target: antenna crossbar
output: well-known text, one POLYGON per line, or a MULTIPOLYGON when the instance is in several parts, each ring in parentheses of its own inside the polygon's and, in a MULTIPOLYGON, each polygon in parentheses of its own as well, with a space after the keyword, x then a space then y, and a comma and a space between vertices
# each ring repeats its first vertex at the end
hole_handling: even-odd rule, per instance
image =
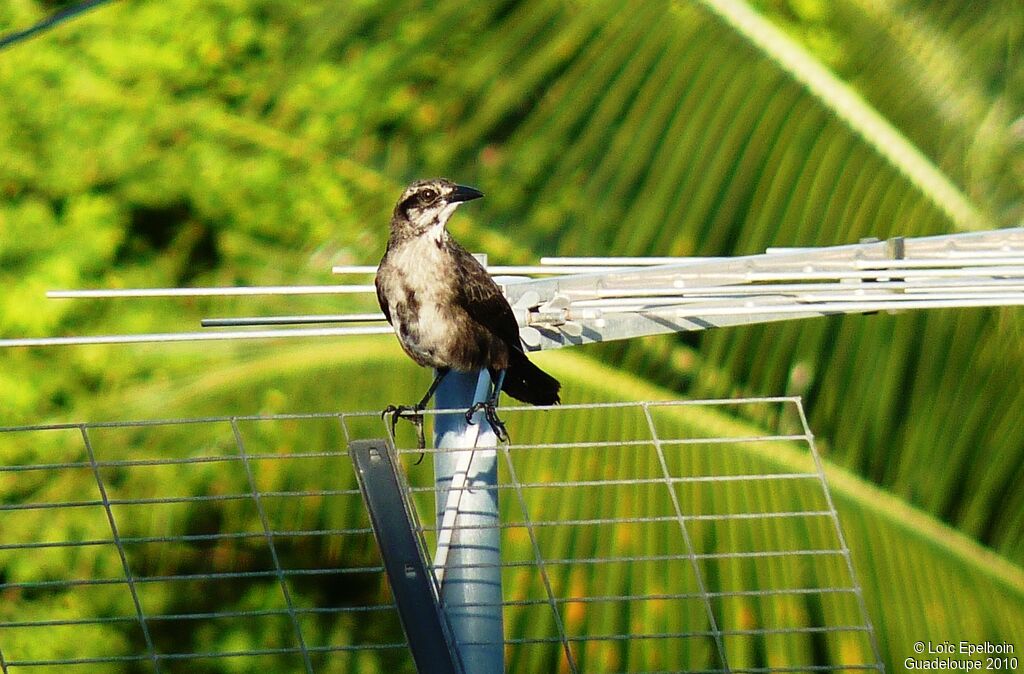
MULTIPOLYGON (((821 248, 771 248, 765 254, 736 257, 547 257, 538 265, 488 266, 514 308, 524 345, 531 351, 657 334, 835 315, 925 309, 1024 306, 1024 227, 983 232, 865 242, 821 248)), ((318 338, 391 333, 390 325, 329 326, 333 324, 383 323, 382 313, 363 313, 223 317, 207 317, 200 322, 204 328, 257 328, 169 333, 0 339, 0 347, 18 347, 281 338, 318 338), (291 325, 320 327, 282 328, 291 325)), ((293 286, 55 290, 46 294, 48 298, 77 299, 224 297, 291 295, 374 295, 373 284, 297 285, 293 286)), ((334 266, 337 274, 373 274, 375 265, 334 266)))

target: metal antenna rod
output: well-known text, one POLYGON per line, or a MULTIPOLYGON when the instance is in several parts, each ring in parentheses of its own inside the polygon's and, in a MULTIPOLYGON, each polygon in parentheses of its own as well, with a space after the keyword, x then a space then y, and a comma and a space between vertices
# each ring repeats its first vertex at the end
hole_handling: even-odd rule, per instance
POLYGON ((244 330, 238 331, 163 333, 69 337, 23 338, 0 339, 0 348, 11 347, 44 347, 55 346, 183 342, 296 337, 322 337, 388 334, 394 332, 390 326, 356 326, 352 327, 260 330, 244 330))
POLYGON ((215 318, 205 318, 201 320, 201 327, 236 327, 270 325, 294 325, 362 322, 382 322, 386 320, 382 313, 364 313, 360 314, 324 314, 277 316, 215 318))
POLYGON ((309 295, 332 294, 356 294, 375 293, 374 285, 308 285, 306 286, 277 286, 249 287, 243 286, 192 288, 188 287, 174 288, 99 289, 62 290, 48 291, 45 296, 52 299, 80 299, 89 298, 93 299, 159 297, 241 296, 268 295, 309 295))
MULTIPOLYGON (((633 266, 641 266, 648 263, 642 263, 638 265, 602 264, 596 266, 585 264, 550 265, 543 262, 539 265, 498 265, 486 266, 486 270, 492 275, 559 275, 601 271, 621 271, 626 270, 633 266)), ((377 271, 377 266, 357 265, 342 265, 332 267, 332 273, 339 275, 350 275, 373 274, 377 271)))
MULTIPOLYGON (((768 253, 731 258, 544 258, 540 266, 487 266, 494 273, 540 274, 539 279, 508 275, 495 277, 513 307, 526 348, 538 350, 672 332, 736 326, 829 315, 898 310, 1024 305, 1024 227, 972 233, 875 241, 819 248, 771 249, 768 253)), ((387 325, 279 330, 0 339, 0 347, 161 342, 383 334, 392 332, 387 325)), ((56 298, 205 297, 280 295, 373 295, 373 284, 199 288, 95 289, 51 291, 47 296, 56 298)), ((380 313, 205 318, 203 327, 229 328, 381 322, 380 313)), ((373 273, 374 265, 335 268, 342 273, 373 273)))

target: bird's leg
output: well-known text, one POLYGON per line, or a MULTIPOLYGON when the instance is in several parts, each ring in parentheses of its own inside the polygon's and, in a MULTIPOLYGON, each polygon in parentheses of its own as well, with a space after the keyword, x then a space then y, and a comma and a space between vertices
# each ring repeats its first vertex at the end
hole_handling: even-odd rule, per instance
POLYGON ((467 411, 466 416, 467 423, 473 424, 472 417, 477 411, 484 410, 486 419, 494 432, 498 440, 502 442, 508 442, 509 438, 505 425, 500 419, 497 414, 496 408, 498 400, 505 377, 506 371, 501 369, 494 380, 493 392, 486 401, 477 402, 467 411))
POLYGON ((398 418, 407 418, 417 427, 418 446, 421 450, 425 448, 424 420, 422 413, 429 401, 433 396, 440 383, 449 372, 449 368, 437 368, 435 372, 435 377, 422 399, 416 405, 389 405, 381 412, 381 419, 391 413, 391 429, 393 438, 398 418))
POLYGON ((441 382, 449 372, 451 368, 439 368, 435 370, 435 376, 432 383, 423 397, 416 406, 419 410, 423 410, 436 391, 436 390, 441 382))

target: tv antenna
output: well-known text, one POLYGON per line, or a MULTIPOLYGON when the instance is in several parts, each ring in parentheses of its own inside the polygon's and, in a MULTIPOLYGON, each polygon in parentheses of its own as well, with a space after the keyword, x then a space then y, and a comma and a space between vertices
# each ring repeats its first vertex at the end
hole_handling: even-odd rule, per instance
MULTIPOLYGON (((863 661, 850 667, 882 670, 881 660, 849 554, 799 400, 729 401, 623 405, 643 417, 645 437, 581 442, 499 446, 486 424, 467 424, 462 413, 487 392, 487 373, 448 376, 437 393, 434 433, 435 484, 426 488, 436 497, 435 524, 417 522, 416 488, 397 467, 394 439, 387 435, 362 442, 349 433, 348 423, 361 415, 335 415, 345 430, 364 497, 401 618, 417 663, 445 661, 452 671, 504 671, 506 646, 553 644, 561 650, 557 661, 572 672, 593 661, 586 644, 697 639, 711 650, 702 655, 707 671, 774 671, 763 667, 747 667, 730 655, 731 645, 744 635, 766 639, 851 632, 866 636, 863 661), (563 451, 576 459, 606 451, 627 451, 635 443, 649 453, 651 475, 632 474, 609 482, 621 488, 662 490, 659 512, 635 511, 625 518, 604 514, 537 518, 538 507, 527 494, 551 493, 575 500, 609 481, 569 478, 525 479, 513 455, 532 450, 563 451), (800 420, 797 433, 753 438, 693 438, 659 432, 658 419, 671 406, 748 404, 792 404, 800 420), (802 472, 694 476, 686 473, 680 449, 695 444, 787 442, 806 443, 814 467, 802 472), (827 614, 848 620, 808 630, 792 626, 732 630, 723 625, 720 604, 730 597, 764 598, 778 596, 850 596, 854 604, 827 614), (793 550, 702 551, 692 532, 714 522, 757 524, 823 517, 833 547, 793 550), (764 560, 804 555, 818 568, 834 556, 849 575, 817 586, 720 590, 710 587, 703 569, 715 560, 764 560), (738 482, 761 483, 777 487, 806 481, 820 494, 820 507, 782 512, 692 512, 680 489, 689 483, 724 489, 738 482), (560 582, 566 569, 649 564, 677 564, 688 570, 684 590, 625 591, 600 598, 571 596, 560 582), (690 616, 689 600, 703 607, 694 623, 659 632, 629 629, 593 636, 574 632, 573 606, 606 603, 620 607, 659 601, 690 616), (560 559, 548 552, 544 538, 550 531, 594 527, 599 538, 657 521, 677 547, 662 554, 628 555, 605 550, 584 558, 560 559), (535 605, 548 611, 545 634, 512 642, 504 638, 504 612, 535 605), (544 591, 538 599, 506 599, 501 582, 519 569, 531 569, 544 591), (519 526, 533 557, 519 561, 500 557, 502 535, 519 526), (518 526, 502 520, 497 494, 506 491, 521 512, 518 526), (435 539, 432 559, 422 539, 435 539)), ((513 306, 525 347, 540 350, 649 335, 834 315, 940 308, 1024 305, 1024 228, 861 243, 835 247, 770 249, 763 254, 732 258, 545 258, 536 266, 488 266, 513 306)), ((208 317, 194 331, 146 334, 23 337, 0 340, 0 348, 279 338, 315 338, 386 333, 392 330, 376 312, 347 314, 208 317)), ((87 457, 83 460, 3 467, 3 471, 91 469, 104 509, 118 554, 152 668, 186 655, 161 653, 149 628, 164 618, 146 614, 139 590, 148 580, 138 577, 127 545, 140 540, 120 535, 114 506, 148 504, 146 498, 111 499, 102 478, 104 468, 159 465, 160 459, 98 459, 91 437, 99 429, 136 427, 127 425, 84 424, 3 429, 10 438, 40 432, 77 432, 87 457)), ((256 485, 240 422, 274 422, 278 417, 208 419, 231 428, 236 460, 246 469, 250 497, 257 507, 286 606, 283 610, 295 627, 296 645, 289 647, 312 672, 314 655, 332 646, 309 646, 300 625, 304 610, 294 605, 274 542, 279 535, 265 513, 266 494, 256 485)), ((60 290, 47 293, 51 299, 96 299, 162 297, 372 294, 372 284, 260 287, 60 290)), ((45 663, 15 654, 0 644, 3 671, 45 663)), ((502 409, 518 415, 565 414, 609 407, 567 405, 555 410, 502 409)), ((73 540, 39 544, 27 541, 5 544, 5 551, 26 553, 39 547, 77 545, 73 540)), ((0 507, 5 513, 49 507, 57 512, 76 504, 27 504, 0 507)), ((6 589, 40 590, 50 580, 3 584, 6 589)), ((338 275, 372 274, 374 267, 335 267, 338 275)), ((32 628, 50 622, 7 621, 2 627, 32 628)), ((52 586, 77 589, 89 583, 65 578, 52 586)), ((91 658, 52 658, 46 664, 81 663, 91 658)), ((98 620, 83 619, 59 624, 96 625, 98 620)), ((206 420, 171 420, 170 428, 206 420)))

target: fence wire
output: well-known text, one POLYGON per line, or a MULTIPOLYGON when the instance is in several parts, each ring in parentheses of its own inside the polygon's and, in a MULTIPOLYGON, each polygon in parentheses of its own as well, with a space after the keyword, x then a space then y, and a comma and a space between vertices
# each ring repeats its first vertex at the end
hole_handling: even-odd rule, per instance
MULTIPOLYGON (((0 429, 0 665, 2 672, 217 672, 265 670, 277 672, 414 671, 347 449, 347 442, 389 434, 378 413, 320 413, 32 426, 0 429)), ((502 408, 514 443, 498 448, 506 666, 508 671, 657 672, 882 671, 877 643, 814 443, 798 398, 571 405, 548 409, 502 408), (739 417, 774 431, 753 435, 739 417)), ((428 558, 437 540, 432 462, 418 463, 413 434, 402 425, 397 439, 428 558)))

